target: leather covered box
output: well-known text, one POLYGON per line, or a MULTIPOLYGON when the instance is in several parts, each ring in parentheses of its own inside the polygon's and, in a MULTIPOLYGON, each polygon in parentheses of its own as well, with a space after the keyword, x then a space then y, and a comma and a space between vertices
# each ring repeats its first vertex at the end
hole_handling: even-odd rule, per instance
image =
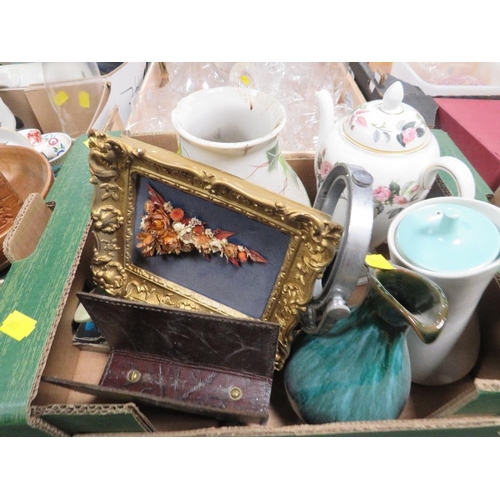
MULTIPOLYGON (((119 402, 107 398, 79 392, 42 381, 47 377, 56 377, 86 384, 98 384, 109 359, 109 353, 97 350, 79 349, 73 345, 73 316, 78 304, 78 296, 90 274, 93 241, 89 237, 89 218, 93 189, 89 182, 87 147, 81 137, 70 152, 47 199, 55 202, 55 207, 33 253, 25 258, 13 263, 0 290, 0 324, 15 310, 36 321, 35 328, 19 340, 0 332, 0 373, 3 382, 0 386, 0 435, 21 436, 139 435, 178 436, 287 436, 295 435, 356 436, 496 436, 500 431, 500 312, 497 305, 500 299, 500 286, 496 280, 490 284, 479 306, 482 340, 481 357, 473 372, 461 380, 448 386, 434 387, 413 386, 409 400, 400 418, 392 421, 357 422, 308 425, 302 424, 289 405, 284 389, 281 372, 275 372, 270 399, 270 413, 266 424, 253 423, 228 425, 215 418, 123 401, 119 402)), ((288 153, 287 158, 313 192, 312 153, 288 153)), ((175 137, 159 134, 140 139, 170 149, 175 149, 175 137)), ((435 132, 443 149, 466 161, 445 133, 435 132)), ((478 178, 478 198, 485 200, 491 194, 478 178)), ((440 182, 435 189, 444 193, 448 191, 446 183, 440 182)))
POLYGON ((500 187, 500 140, 498 131, 500 126, 500 100, 496 99, 464 98, 442 97, 444 98, 434 98, 439 107, 438 116, 441 128, 446 131, 474 167, 493 191, 500 187))

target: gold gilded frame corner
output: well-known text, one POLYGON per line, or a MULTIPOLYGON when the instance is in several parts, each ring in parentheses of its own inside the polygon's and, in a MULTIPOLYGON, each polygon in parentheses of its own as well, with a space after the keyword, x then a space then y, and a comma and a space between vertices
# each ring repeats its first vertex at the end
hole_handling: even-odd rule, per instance
POLYGON ((89 135, 91 181, 95 187, 92 209, 92 232, 95 242, 91 268, 95 283, 112 295, 153 304, 236 317, 250 317, 243 313, 136 266, 132 261, 131 254, 134 243, 135 178, 139 175, 224 207, 286 234, 290 237, 288 247, 262 317, 256 319, 278 323, 280 330, 275 365, 277 370, 281 369, 289 353, 300 315, 312 297, 314 284, 334 257, 340 241, 342 229, 327 214, 299 204, 214 168, 195 162, 171 152, 128 137, 119 138, 92 130, 89 135))

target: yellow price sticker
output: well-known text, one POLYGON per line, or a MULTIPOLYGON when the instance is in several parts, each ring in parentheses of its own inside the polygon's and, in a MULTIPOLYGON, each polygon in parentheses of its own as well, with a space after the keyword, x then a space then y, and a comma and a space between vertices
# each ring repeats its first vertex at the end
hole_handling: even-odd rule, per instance
POLYGON ((84 91, 79 91, 79 103, 80 107, 87 109, 90 108, 90 96, 88 92, 84 91))
POLYGON ((19 341, 31 334, 35 327, 37 321, 16 310, 8 315, 0 326, 0 331, 19 341))
POLYGON ((250 80, 248 76, 246 75, 241 75, 240 77, 240 81, 246 86, 248 86, 250 84, 250 80))
POLYGON ((65 91, 58 91, 53 98, 53 102, 59 107, 63 105, 69 98, 69 97, 65 91))
POLYGON ((365 263, 369 266, 375 268, 390 270, 394 268, 390 262, 381 254, 370 254, 365 257, 365 263))

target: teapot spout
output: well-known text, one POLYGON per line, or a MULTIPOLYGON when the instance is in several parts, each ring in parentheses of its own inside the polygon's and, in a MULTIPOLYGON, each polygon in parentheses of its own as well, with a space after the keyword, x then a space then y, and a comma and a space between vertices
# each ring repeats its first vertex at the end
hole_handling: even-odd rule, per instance
POLYGON ((319 109, 319 124, 318 145, 321 145, 325 136, 329 130, 333 127, 335 121, 334 110, 334 105, 332 97, 329 91, 324 89, 316 93, 319 109))

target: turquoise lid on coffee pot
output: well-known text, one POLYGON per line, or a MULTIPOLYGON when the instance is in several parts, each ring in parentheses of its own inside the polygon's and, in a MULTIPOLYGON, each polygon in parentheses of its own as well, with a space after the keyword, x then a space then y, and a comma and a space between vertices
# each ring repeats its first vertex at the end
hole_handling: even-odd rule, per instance
POLYGON ((493 222, 483 214, 471 208, 457 204, 447 203, 437 203, 424 206, 420 209, 409 212, 401 221, 395 231, 395 243, 400 253, 413 264, 424 269, 435 272, 461 272, 475 269, 492 262, 500 255, 500 235, 499 231, 493 222))

